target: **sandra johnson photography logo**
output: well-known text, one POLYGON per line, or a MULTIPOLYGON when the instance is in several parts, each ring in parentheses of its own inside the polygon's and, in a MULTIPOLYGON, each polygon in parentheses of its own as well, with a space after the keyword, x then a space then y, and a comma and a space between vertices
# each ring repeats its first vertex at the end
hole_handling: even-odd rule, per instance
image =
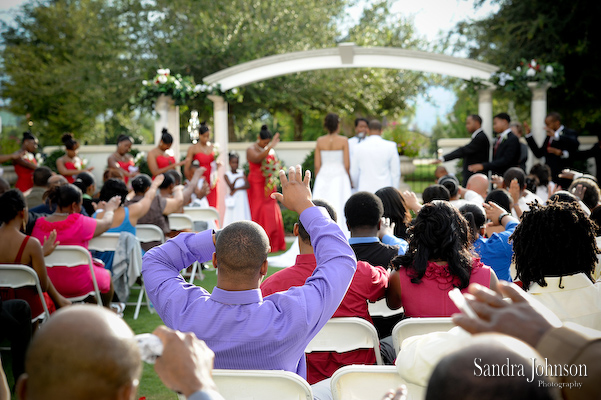
MULTIPOLYGON (((508 357, 505 363, 499 364, 495 364, 483 363, 481 358, 474 358, 474 376, 479 377, 525 377, 527 382, 533 382, 536 377, 587 377, 587 366, 584 364, 552 364, 548 362, 547 358, 544 358, 544 363, 534 358, 530 358, 531 365, 526 365, 519 363, 511 363, 508 357)), ((573 387, 580 387, 580 383, 576 382, 562 385, 573 387)))

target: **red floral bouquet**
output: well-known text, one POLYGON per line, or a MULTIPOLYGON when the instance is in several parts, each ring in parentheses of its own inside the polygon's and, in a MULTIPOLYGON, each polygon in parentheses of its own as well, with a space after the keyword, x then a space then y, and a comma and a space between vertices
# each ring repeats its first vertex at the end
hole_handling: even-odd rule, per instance
POLYGON ((261 171, 265 179, 265 196, 269 196, 277 187, 279 184, 279 172, 283 166, 281 162, 276 158, 275 154, 270 153, 267 157, 263 159, 261 166, 261 171))

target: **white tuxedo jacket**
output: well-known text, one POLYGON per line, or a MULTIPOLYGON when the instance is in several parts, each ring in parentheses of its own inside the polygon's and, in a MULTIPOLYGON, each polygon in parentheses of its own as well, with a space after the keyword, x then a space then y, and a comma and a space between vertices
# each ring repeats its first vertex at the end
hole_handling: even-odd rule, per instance
POLYGON ((356 177, 353 183, 358 191, 367 191, 373 193, 382 188, 390 186, 397 188, 400 180, 400 161, 396 143, 382 139, 380 135, 371 135, 362 141, 361 146, 356 146, 351 161, 351 177, 356 177))

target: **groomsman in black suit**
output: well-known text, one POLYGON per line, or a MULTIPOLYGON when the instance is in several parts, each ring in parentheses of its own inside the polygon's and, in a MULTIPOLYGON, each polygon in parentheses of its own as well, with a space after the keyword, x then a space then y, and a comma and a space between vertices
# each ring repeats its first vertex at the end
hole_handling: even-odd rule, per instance
POLYGON ((490 171, 494 174, 501 176, 510 168, 518 166, 520 157, 520 143, 518 138, 511 130, 509 126, 511 119, 507 113, 501 113, 493 116, 493 129, 497 134, 497 138, 493 145, 493 157, 492 162, 487 162, 469 165, 468 170, 473 173, 490 171))
POLYGON ((487 136, 481 128, 482 120, 479 115, 473 114, 466 117, 466 129, 471 135, 471 140, 468 144, 453 151, 446 155, 444 155, 434 162, 436 164, 443 162, 450 161, 459 158, 463 158, 463 187, 466 187, 468 179, 475 173, 468 170, 468 166, 477 163, 484 163, 489 161, 490 143, 487 136))
POLYGON ((579 144, 576 131, 565 128, 561 121, 561 114, 554 112, 550 112, 545 119, 545 130, 547 135, 541 147, 538 147, 535 141, 528 125, 524 124, 527 133, 526 138, 528 144, 534 155, 538 158, 545 157, 545 163, 551 168, 553 181, 558 183, 558 176, 564 168, 571 168, 571 161, 578 151, 579 144))

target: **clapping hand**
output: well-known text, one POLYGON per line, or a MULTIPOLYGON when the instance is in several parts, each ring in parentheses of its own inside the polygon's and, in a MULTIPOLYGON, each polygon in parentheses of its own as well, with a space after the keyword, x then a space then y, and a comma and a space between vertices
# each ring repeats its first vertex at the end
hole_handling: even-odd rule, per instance
POLYGON ((378 233, 378 237, 380 240, 386 235, 394 235, 395 222, 391 223, 390 219, 385 217, 382 217, 380 223, 378 233))
POLYGON ((60 243, 61 242, 57 241, 56 242, 57 234, 56 230, 52 230, 49 236, 44 238, 44 242, 42 247, 44 256, 45 257, 51 254, 54 250, 60 243))

